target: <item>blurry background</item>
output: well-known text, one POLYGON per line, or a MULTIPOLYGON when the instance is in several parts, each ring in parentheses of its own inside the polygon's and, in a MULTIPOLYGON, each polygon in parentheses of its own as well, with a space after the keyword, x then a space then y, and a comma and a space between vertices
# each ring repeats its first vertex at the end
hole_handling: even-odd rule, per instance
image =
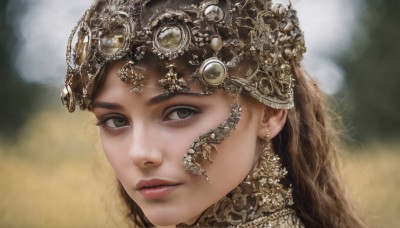
MULTIPOLYGON (((92 3, 88 0, 0 0, 0 196, 0 227, 123 227, 123 222, 115 196, 114 177, 102 154, 93 117, 87 112, 68 113, 60 104, 59 95, 66 69, 65 50, 69 33, 83 13, 92 3)), ((351 196, 359 207, 370 227, 400 227, 400 196, 397 191, 400 186, 400 103, 398 96, 400 88, 400 13, 400 2, 395 0, 333 0, 329 1, 309 0, 292 0, 293 5, 297 9, 305 35, 308 51, 304 61, 305 68, 319 81, 324 91, 329 95, 333 108, 341 114, 350 139, 346 144, 345 153, 340 157, 343 175, 351 196)), ((278 1, 287 4, 287 0, 278 1)))

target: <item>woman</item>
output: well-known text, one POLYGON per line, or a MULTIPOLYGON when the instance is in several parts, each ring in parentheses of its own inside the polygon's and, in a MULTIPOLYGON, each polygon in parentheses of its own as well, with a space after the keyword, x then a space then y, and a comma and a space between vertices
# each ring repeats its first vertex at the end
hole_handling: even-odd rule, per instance
POLYGON ((121 196, 126 204, 129 217, 135 226, 142 227, 160 226, 241 227, 356 227, 362 226, 345 197, 333 163, 335 150, 332 140, 333 136, 319 89, 299 66, 305 48, 296 13, 292 8, 262 0, 232 1, 205 0, 201 1, 98 0, 84 15, 71 35, 67 52, 68 70, 62 95, 63 104, 73 113, 76 104, 93 112, 97 119, 104 151, 117 176, 121 196))

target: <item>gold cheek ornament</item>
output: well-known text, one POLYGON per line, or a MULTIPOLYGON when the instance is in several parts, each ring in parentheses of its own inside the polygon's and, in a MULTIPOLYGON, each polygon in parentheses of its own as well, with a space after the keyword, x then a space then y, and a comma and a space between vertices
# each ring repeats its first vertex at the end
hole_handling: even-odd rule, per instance
POLYGON ((194 175, 202 176, 204 179, 209 180, 206 170, 202 168, 200 163, 205 162, 213 162, 212 158, 212 154, 217 151, 216 146, 222 142, 226 138, 231 134, 240 120, 241 114, 241 109, 240 104, 234 103, 231 108, 230 114, 228 118, 221 124, 215 129, 211 129, 208 133, 204 134, 199 137, 193 142, 185 155, 183 160, 184 168, 188 171, 194 175))

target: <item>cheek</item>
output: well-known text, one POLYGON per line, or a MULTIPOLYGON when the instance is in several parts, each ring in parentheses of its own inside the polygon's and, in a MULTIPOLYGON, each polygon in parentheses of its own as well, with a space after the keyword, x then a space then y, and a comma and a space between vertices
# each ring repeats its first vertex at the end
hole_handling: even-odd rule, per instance
POLYGON ((226 194, 242 182, 250 172, 254 165, 256 150, 256 141, 257 137, 255 130, 251 130, 244 124, 239 123, 238 128, 234 130, 231 136, 226 139, 217 147, 218 149, 217 154, 214 156, 215 160, 209 167, 210 178, 217 180, 217 184, 216 189, 222 189, 222 194, 226 194))
POLYGON ((226 181, 223 181, 232 187, 231 190, 244 180, 245 178, 250 172, 255 163, 257 139, 257 124, 256 118, 250 119, 249 116, 249 110, 242 107, 242 111, 241 118, 237 125, 229 137, 222 141, 220 145, 217 146, 218 150, 215 156, 215 168, 213 168, 214 165, 210 166, 211 171, 216 171, 212 174, 226 181))
POLYGON ((254 165, 256 154, 256 148, 257 134, 255 124, 250 124, 249 121, 242 117, 236 128, 229 137, 222 141, 221 144, 217 145, 217 151, 212 155, 213 163, 202 162, 202 167, 207 171, 210 181, 206 181, 201 177, 196 177, 194 184, 194 188, 190 191, 192 195, 191 200, 191 204, 196 205, 200 208, 204 208, 205 209, 225 196, 242 182, 250 172, 254 165))
POLYGON ((160 130, 159 137, 153 140, 155 144, 157 144, 160 149, 163 153, 164 161, 168 161, 170 157, 171 158, 175 157, 179 157, 179 160, 183 162, 183 157, 189 148, 191 144, 198 135, 199 130, 198 127, 191 127, 193 128, 183 130, 179 130, 165 129, 160 130))
POLYGON ((101 131, 100 130, 100 135, 102 147, 105 155, 108 161, 112 167, 115 171, 120 180, 120 176, 122 176, 122 170, 129 165, 130 161, 128 158, 128 153, 129 149, 127 145, 119 140, 114 139, 107 136, 101 131))

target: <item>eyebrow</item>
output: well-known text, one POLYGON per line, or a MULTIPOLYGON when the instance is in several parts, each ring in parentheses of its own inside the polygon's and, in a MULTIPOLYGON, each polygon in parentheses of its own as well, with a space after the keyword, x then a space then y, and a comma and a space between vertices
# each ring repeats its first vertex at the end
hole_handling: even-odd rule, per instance
MULTIPOLYGON (((149 105, 153 105, 167 100, 177 96, 185 96, 200 97, 207 96, 207 94, 191 93, 186 93, 176 92, 174 93, 164 93, 156 96, 151 99, 146 103, 149 105)), ((93 103, 92 109, 99 108, 113 110, 122 110, 123 108, 121 104, 115 103, 99 101, 97 101, 93 103)))
POLYGON ((100 101, 96 101, 96 103, 95 101, 92 107, 92 109, 98 108, 114 110, 123 110, 122 105, 116 103, 104 102, 100 101))
POLYGON ((186 92, 176 92, 172 93, 164 93, 156 96, 150 99, 147 103, 149 105, 153 105, 165 101, 174 97, 180 96, 184 96, 199 97, 207 96, 207 94, 203 94, 186 92))

